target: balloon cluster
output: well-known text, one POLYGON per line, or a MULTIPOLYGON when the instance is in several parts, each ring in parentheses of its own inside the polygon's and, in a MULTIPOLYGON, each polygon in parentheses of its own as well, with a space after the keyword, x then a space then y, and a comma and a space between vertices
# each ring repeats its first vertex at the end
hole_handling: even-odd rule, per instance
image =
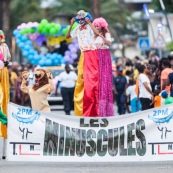
POLYGON ((32 42, 33 41, 29 40, 29 37, 25 35, 22 35, 19 30, 14 30, 13 33, 16 39, 16 43, 21 50, 22 51, 22 55, 26 58, 27 58, 30 63, 34 65, 47 66, 55 66, 60 65, 65 63, 64 60, 63 56, 61 54, 55 53, 51 54, 49 53, 45 55, 40 55, 38 51, 33 48, 32 42))
POLYGON ((54 35, 58 34, 59 30, 60 32, 61 26, 60 24, 52 23, 54 22, 50 23, 45 19, 42 19, 40 24, 38 24, 37 29, 38 33, 43 34, 47 34, 54 35))
POLYGON ((77 39, 74 39, 71 44, 68 45, 68 49, 70 50, 65 51, 64 61, 70 63, 74 62, 72 61, 76 59, 77 59, 77 52, 79 48, 78 44, 77 39))
MULTIPOLYGON (((62 31, 65 29, 67 30, 70 27, 61 27, 61 24, 49 23, 46 19, 42 19, 40 23, 34 22, 30 22, 26 24, 24 23, 20 25, 13 31, 13 35, 14 35, 16 39, 16 43, 21 50, 22 54, 30 63, 34 65, 47 66, 56 66, 68 63, 72 64, 74 60, 78 57, 77 52, 79 48, 77 41, 78 40, 72 40, 68 47, 69 50, 66 50, 64 58, 61 54, 55 53, 48 53, 44 55, 40 55, 38 51, 34 49, 33 45, 34 41, 38 46, 41 46, 43 42, 45 42, 49 43, 50 37, 52 42, 53 38, 56 40, 60 36, 62 41, 62 37, 66 33, 62 31)), ((77 26, 76 24, 73 26, 73 30, 77 26)))

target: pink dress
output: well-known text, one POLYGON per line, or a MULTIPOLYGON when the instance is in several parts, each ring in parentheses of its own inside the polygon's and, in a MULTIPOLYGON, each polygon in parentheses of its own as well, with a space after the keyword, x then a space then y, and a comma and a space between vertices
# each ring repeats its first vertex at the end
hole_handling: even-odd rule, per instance
MULTIPOLYGON (((98 98, 98 109, 99 117, 112 116, 114 115, 113 98, 113 94, 112 90, 113 86, 112 66, 112 62, 110 53, 109 48, 109 46, 104 43, 103 39, 99 36, 95 39, 95 43, 98 51, 98 59, 99 77, 99 86, 98 93, 99 91, 98 98)), ((106 33, 106 36, 105 36, 108 41, 111 41, 111 38, 109 33, 106 33)))

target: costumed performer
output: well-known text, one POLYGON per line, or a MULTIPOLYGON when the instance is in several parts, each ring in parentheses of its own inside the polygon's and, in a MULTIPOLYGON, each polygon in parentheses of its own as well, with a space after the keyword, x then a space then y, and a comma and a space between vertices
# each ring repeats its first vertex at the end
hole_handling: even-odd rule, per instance
POLYGON ((95 44, 93 39, 95 34, 98 35, 98 31, 94 28, 91 22, 92 18, 90 14, 90 13, 83 11, 85 10, 81 10, 77 13, 76 17, 71 19, 71 24, 66 36, 66 38, 77 38, 81 52, 81 54, 78 67, 78 76, 75 89, 74 96, 74 107, 75 115, 79 116, 83 116, 98 117, 98 57, 95 44), (72 27, 75 21, 79 23, 79 24, 72 32, 72 27))
POLYGON ((37 69, 35 72, 35 84, 31 85, 32 86, 27 86, 27 80, 29 76, 29 74, 27 71, 23 71, 22 74, 22 80, 21 89, 24 93, 28 93, 30 97, 31 103, 33 109, 48 112, 50 112, 50 107, 47 98, 48 94, 50 94, 54 89, 54 85, 52 80, 52 76, 51 73, 42 69, 37 69))
POLYGON ((3 99, 3 91, 2 86, 0 81, 0 122, 3 124, 7 124, 7 116, 5 116, 5 114, 1 111, 1 107, 3 99))
MULTIPOLYGON (((11 56, 9 50, 9 49, 6 43, 4 43, 5 41, 5 36, 2 30, 0 30, 0 59, 4 64, 3 68, 1 69, 0 70, 0 78, 2 90, 2 99, 1 110, 7 117, 8 109, 8 103, 10 99, 10 91, 9 76, 8 69, 7 67, 11 58, 11 56)), ((1 125, 0 123, 0 129, 1 127, 0 134, 1 132, 0 136, 3 136, 5 139, 7 136, 7 129, 6 125, 1 125)))
POLYGON ((108 24, 105 19, 101 17, 102 18, 96 18, 93 22, 94 27, 98 30, 99 34, 94 37, 95 44, 97 48, 98 56, 98 61, 99 85, 98 106, 99 112, 99 116, 103 117, 104 116, 112 116, 114 115, 113 98, 113 91, 112 93, 113 83, 112 66, 112 62, 109 48, 111 44, 111 37, 110 33, 108 29, 108 24))

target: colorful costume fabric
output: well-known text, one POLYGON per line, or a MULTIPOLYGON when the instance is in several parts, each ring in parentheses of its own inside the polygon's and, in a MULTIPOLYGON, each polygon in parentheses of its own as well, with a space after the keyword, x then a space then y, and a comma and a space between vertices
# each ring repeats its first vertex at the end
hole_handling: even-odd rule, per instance
MULTIPOLYGON (((4 66, 1 70, 0 68, 0 80, 2 91, 2 98, 1 109, 3 113, 3 115, 2 114, 1 112, 2 117, 3 116, 6 115, 8 115, 8 103, 10 99, 9 76, 7 67, 4 66)), ((0 53, 2 58, 3 56, 3 61, 6 62, 4 61, 9 61, 9 60, 11 57, 8 47, 4 42, 3 44, 4 40, 4 38, 2 43, 2 41, 1 39, 0 46, 0 53)), ((0 123, 0 136, 3 136, 5 139, 7 136, 7 126, 0 123)))
POLYGON ((7 124, 7 116, 5 116, 5 114, 1 111, 1 107, 3 99, 3 93, 2 86, 0 83, 0 122, 3 124, 7 124))
POLYGON ((97 117, 98 115, 98 96, 97 98, 98 92, 98 56, 96 52, 96 46, 95 46, 93 38, 94 38, 94 33, 90 26, 88 24, 83 26, 79 26, 72 31, 71 33, 71 37, 73 38, 77 38, 78 40, 79 46, 82 52, 81 55, 79 63, 78 79, 77 79, 75 91, 74 96, 74 105, 75 115, 80 116, 86 116, 97 117))
MULTIPOLYGON (((98 60, 99 78, 99 85, 98 93, 99 91, 98 100, 99 117, 108 116, 112 116, 114 115, 113 98, 113 94, 112 89, 113 85, 112 78, 113 80, 112 71, 112 64, 110 52, 109 50, 109 46, 105 44, 102 38, 102 37, 99 36, 95 38, 95 43, 97 48, 98 56, 98 60)), ((106 33, 105 37, 106 39, 107 40, 111 42, 111 38, 109 33, 106 33)))

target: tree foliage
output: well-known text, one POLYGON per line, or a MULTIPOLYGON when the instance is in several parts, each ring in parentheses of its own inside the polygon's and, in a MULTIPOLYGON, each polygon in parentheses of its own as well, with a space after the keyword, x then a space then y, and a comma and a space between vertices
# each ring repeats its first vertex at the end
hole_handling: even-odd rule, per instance
POLYGON ((44 16, 43 10, 40 8, 40 4, 41 0, 33 0, 35 1, 27 0, 12 0, 10 4, 10 13, 11 27, 13 28, 19 25, 20 24, 25 22, 26 23, 32 21, 40 21, 44 16))
MULTIPOLYGON (((173 0, 163 0, 164 6, 165 6, 165 10, 169 13, 172 13, 173 11, 173 0)), ((158 0, 153 0, 151 5, 149 6, 152 8, 157 12, 162 11, 161 4, 160 6, 160 1, 158 0)))

